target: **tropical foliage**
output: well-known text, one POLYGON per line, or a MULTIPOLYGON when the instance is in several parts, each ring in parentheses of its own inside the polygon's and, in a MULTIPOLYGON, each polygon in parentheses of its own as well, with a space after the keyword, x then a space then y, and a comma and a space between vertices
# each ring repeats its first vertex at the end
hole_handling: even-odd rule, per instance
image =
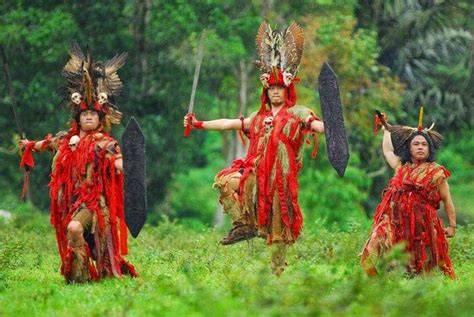
MULTIPOLYGON (((87 46, 98 59, 108 58, 121 51, 129 51, 129 60, 120 73, 125 82, 125 93, 117 103, 125 115, 124 124, 131 115, 137 117, 147 137, 147 179, 151 221, 156 224, 163 215, 183 221, 194 227, 210 226, 219 214, 216 193, 211 187, 214 174, 245 153, 235 133, 224 133, 193 131, 189 140, 182 137, 182 119, 187 110, 198 42, 205 30, 205 53, 197 94, 195 111, 201 120, 248 115, 257 108, 260 91, 257 72, 252 63, 254 59, 254 34, 263 17, 279 28, 295 20, 304 27, 306 38, 306 47, 301 66, 298 89, 299 103, 309 107, 320 113, 316 82, 321 65, 327 60, 338 74, 352 159, 345 179, 339 179, 328 164, 324 136, 319 136, 320 154, 314 161, 307 157, 300 179, 301 190, 300 199, 311 224, 313 216, 345 229, 349 220, 371 213, 390 174, 380 154, 380 136, 374 137, 372 130, 374 109, 386 111, 391 120, 409 124, 416 123, 416 105, 422 103, 427 107, 426 125, 435 120, 440 131, 447 135, 449 147, 438 156, 455 174, 459 167, 472 168, 472 144, 470 134, 463 132, 472 127, 473 90, 472 69, 472 5, 467 1, 348 1, 336 0, 314 1, 208 1, 108 1, 97 3, 77 2, 70 4, 54 1, 21 1, 7 3, 0 8, 0 41, 7 54, 20 115, 27 137, 33 140, 67 128, 68 114, 56 106, 61 102, 55 91, 62 85, 60 71, 66 60, 69 43, 74 39, 87 46)), ((0 120, 1 192, 7 196, 18 195, 23 178, 13 146, 19 137, 11 110, 11 99, 6 85, 0 85, 0 120)), ((37 166, 31 175, 30 200, 44 211, 48 209, 47 186, 51 155, 36 155, 37 166)), ((453 175, 455 201, 473 191, 467 178, 453 175)), ((459 211, 466 216, 473 212, 469 205, 459 211)), ((119 140, 124 125, 112 132, 119 140)))

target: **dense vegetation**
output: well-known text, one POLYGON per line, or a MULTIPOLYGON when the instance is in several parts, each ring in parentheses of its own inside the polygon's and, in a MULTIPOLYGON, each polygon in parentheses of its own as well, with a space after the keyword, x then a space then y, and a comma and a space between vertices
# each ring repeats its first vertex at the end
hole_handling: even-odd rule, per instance
MULTIPOLYGON (((57 109, 60 99, 56 93, 62 82, 60 71, 66 61, 69 44, 74 39, 90 49, 97 59, 109 58, 118 52, 129 51, 129 60, 120 74, 125 82, 124 96, 117 103, 125 114, 124 123, 131 116, 138 117, 147 138, 149 204, 156 220, 163 214, 195 225, 212 223, 217 205, 210 185, 214 174, 243 152, 234 133, 194 132, 189 139, 183 138, 181 122, 189 99, 196 47, 201 32, 206 28, 205 55, 197 96, 196 113, 200 119, 233 118, 250 113, 257 108, 260 90, 257 71, 251 62, 255 59, 254 39, 257 28, 263 17, 278 28, 297 20, 305 29, 306 47, 301 66, 301 82, 298 86, 299 103, 314 108, 318 114, 319 100, 314 86, 323 61, 329 61, 339 76, 352 158, 346 179, 339 180, 328 164, 326 154, 322 150, 315 162, 308 160, 301 176, 302 204, 309 213, 321 216, 344 227, 347 219, 371 212, 390 173, 385 166, 380 153, 380 137, 374 137, 372 130, 374 108, 387 112, 392 121, 414 125, 419 103, 426 106, 426 125, 434 121, 448 139, 452 149, 443 161, 451 169, 472 167, 473 162, 471 137, 466 131, 473 127, 472 112, 474 105, 472 70, 473 22, 470 2, 394 1, 358 1, 353 0, 309 1, 210 1, 182 1, 114 1, 62 3, 58 1, 21 1, 5 3, 0 9, 0 41, 8 56, 21 118, 28 139, 38 139, 49 133, 67 129, 68 113, 57 109), (336 188, 340 199, 335 206, 331 188, 336 188), (191 197, 197 189, 200 197, 191 197), (316 200, 310 193, 319 192, 316 200)), ((18 169, 18 156, 12 150, 18 137, 6 85, 0 85, 0 146, 1 166, 0 193, 16 196, 21 186, 22 174, 18 169)), ((37 155, 38 167, 32 174, 31 201, 45 211, 49 207, 46 198, 50 155, 37 155)), ((124 126, 113 131, 119 139, 124 126)), ((324 137, 320 136, 321 148, 324 149, 324 137)), ((469 215, 469 208, 459 212, 469 215)))

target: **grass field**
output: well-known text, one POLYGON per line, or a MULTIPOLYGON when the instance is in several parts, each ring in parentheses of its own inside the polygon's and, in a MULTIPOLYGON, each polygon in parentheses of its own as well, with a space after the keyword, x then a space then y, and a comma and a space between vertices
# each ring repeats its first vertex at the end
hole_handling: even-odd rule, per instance
POLYGON ((368 226, 354 223, 350 232, 334 232, 323 228, 314 232, 305 231, 301 239, 288 253, 288 270, 279 278, 271 275, 269 265, 269 250, 261 240, 225 247, 218 246, 218 242, 224 232, 210 230, 195 232, 174 223, 164 221, 157 227, 147 226, 137 240, 131 240, 129 259, 141 273, 139 278, 110 279, 97 283, 81 285, 66 285, 59 273, 59 261, 54 236, 46 215, 25 206, 16 211, 13 220, 0 220, 0 316, 291 316, 474 316, 474 253, 472 247, 474 240, 474 227, 465 226, 459 229, 456 237, 451 240, 451 253, 458 279, 453 281, 439 274, 408 279, 398 270, 373 278, 363 276, 358 263, 358 254, 368 232, 368 226))

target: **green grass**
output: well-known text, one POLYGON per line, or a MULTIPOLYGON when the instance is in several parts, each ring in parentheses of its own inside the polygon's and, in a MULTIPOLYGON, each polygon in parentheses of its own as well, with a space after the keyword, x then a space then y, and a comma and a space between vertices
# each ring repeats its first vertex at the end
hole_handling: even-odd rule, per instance
POLYGON ((335 232, 322 228, 314 232, 305 231, 300 241, 290 249, 288 256, 289 268, 280 278, 271 275, 269 265, 269 250, 260 239, 222 248, 217 243, 224 233, 210 230, 196 232, 163 220, 158 227, 146 226, 138 239, 131 241, 129 259, 141 274, 139 278, 109 279, 101 282, 82 285, 66 285, 59 273, 59 261, 53 231, 49 225, 47 216, 26 206, 15 212, 15 221, 0 220, 0 316, 282 316, 291 315, 314 316, 472 316, 474 312, 474 255, 472 251, 474 227, 462 227, 451 241, 451 252, 458 278, 454 282, 438 273, 428 276, 406 279, 398 270, 375 278, 368 278, 363 275, 358 264, 358 254, 369 230, 367 226, 354 223, 349 232, 335 232))
POLYGON ((466 222, 470 222, 470 223, 474 222, 474 206, 472 203, 472 197, 474 197, 474 186, 467 184, 462 184, 460 185, 450 185, 450 189, 453 200, 455 205, 457 216, 461 223, 466 222))

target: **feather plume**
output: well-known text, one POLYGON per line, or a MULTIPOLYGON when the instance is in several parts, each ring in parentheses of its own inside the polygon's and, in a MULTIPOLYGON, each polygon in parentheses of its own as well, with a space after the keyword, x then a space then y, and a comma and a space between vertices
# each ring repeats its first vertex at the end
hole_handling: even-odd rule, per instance
POLYGON ((119 55, 116 55, 111 59, 104 63, 102 69, 103 75, 99 78, 98 83, 98 91, 107 93, 108 95, 115 96, 121 93, 123 88, 123 84, 118 76, 117 72, 124 64, 128 55, 127 53, 123 53, 119 55))
POLYGON ((430 131, 427 131, 428 135, 430 136, 433 141, 435 148, 439 148, 441 145, 444 139, 442 135, 436 131, 432 130, 428 130, 430 131))
POLYGON ((282 71, 286 71, 295 74, 300 63, 304 48, 304 34, 302 28, 294 21, 284 32, 284 43, 283 47, 285 48, 284 53, 282 57, 282 63, 281 67, 282 71))
POLYGON ((399 125, 392 125, 390 126, 389 126, 388 130, 391 134, 391 138, 394 149, 395 154, 400 156, 400 151, 403 147, 404 145, 413 133, 415 133, 416 129, 411 128, 411 127, 399 125))
POLYGON ((74 41, 74 42, 71 43, 71 46, 69 50, 70 59, 64 67, 63 70, 67 72, 74 73, 80 72, 82 70, 84 61, 85 61, 85 57, 78 43, 74 41))
POLYGON ((288 72, 295 76, 300 63, 304 47, 304 34, 302 29, 298 24, 294 22, 282 32, 272 29, 265 21, 261 23, 256 38, 256 43, 258 59, 255 63, 258 68, 264 73, 268 73, 274 69, 279 69, 283 72, 288 72))
POLYGON ((267 72, 267 73, 271 71, 272 49, 272 36, 271 38, 272 31, 270 26, 264 21, 263 21, 260 26, 257 33, 256 40, 256 45, 257 53, 259 60, 255 62, 259 65, 262 72, 267 72))

